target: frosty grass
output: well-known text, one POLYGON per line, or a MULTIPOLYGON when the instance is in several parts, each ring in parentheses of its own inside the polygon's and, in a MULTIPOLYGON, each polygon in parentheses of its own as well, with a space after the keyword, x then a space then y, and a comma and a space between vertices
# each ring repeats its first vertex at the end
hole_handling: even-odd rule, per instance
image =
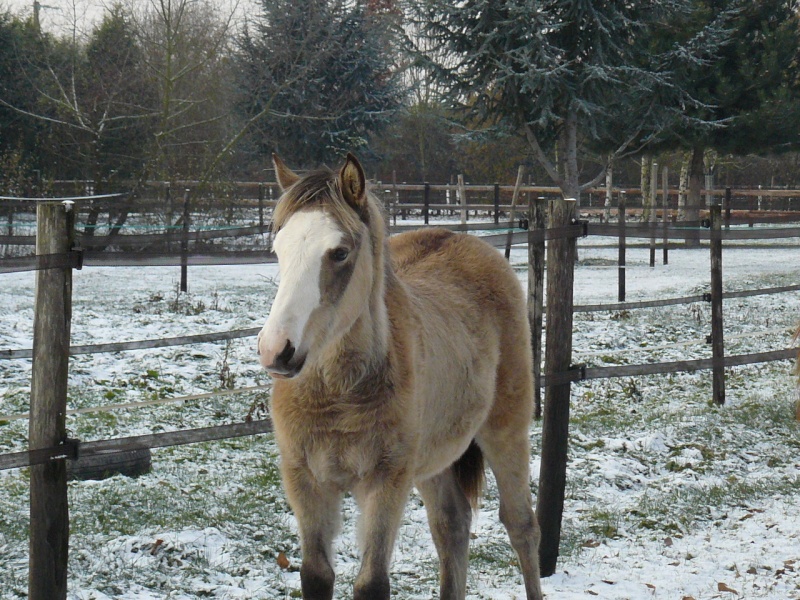
MULTIPOLYGON (((793 408, 796 393, 789 360, 727 370, 727 405, 711 407, 710 372, 590 381, 573 386, 570 450, 560 558, 556 575, 542 581, 546 596, 553 599, 800 598, 800 436, 793 408)), ((276 447, 270 435, 153 450, 153 471, 145 476, 69 483, 71 529, 68 597, 72 600, 235 598, 299 598, 299 551, 295 523, 280 488, 276 447)), ((261 326, 276 290, 275 265, 190 268, 188 294, 176 293, 177 268, 90 268, 74 273, 73 345, 168 337, 261 326)), ((269 384, 269 378, 259 369, 252 338, 229 342, 75 357, 70 361, 70 409, 186 395, 226 388, 269 384)), ((574 361, 596 366, 709 357, 710 307, 701 303, 666 308, 575 314, 574 361)), ((268 392, 68 417, 70 436, 91 440, 243 421, 250 408, 262 416, 268 392)), ((499 519, 496 490, 490 475, 482 509, 474 522, 467 596, 472 599, 524 599, 521 575, 499 519)), ((788 347, 800 316, 797 292, 725 301, 726 354, 740 354, 788 347)), ((0 471, 0 599, 24 598, 27 587, 28 470, 0 471)), ((707 292, 709 260, 707 249, 671 251, 669 265, 649 269, 646 248, 628 251, 628 299, 655 299, 707 292)), ((394 596, 409 599, 438 597, 437 562, 420 498, 410 497, 391 570, 394 596)), ((756 249, 726 248, 723 257, 726 291, 797 284, 800 246, 773 245, 756 249)), ((31 347, 34 274, 0 275, 0 348, 31 347)), ((581 242, 575 288, 575 303, 616 302, 616 250, 593 238, 581 242)), ((28 411, 30 360, 0 360, 0 415, 14 415, 28 411)), ((336 544, 336 598, 348 598, 358 566, 355 505, 345 502, 343 531, 336 544)), ((26 449, 26 420, 0 421, 0 453, 26 449)), ((531 425, 532 494, 536 494, 541 423, 531 425)), ((524 247, 511 255, 524 286, 527 278, 524 247)))

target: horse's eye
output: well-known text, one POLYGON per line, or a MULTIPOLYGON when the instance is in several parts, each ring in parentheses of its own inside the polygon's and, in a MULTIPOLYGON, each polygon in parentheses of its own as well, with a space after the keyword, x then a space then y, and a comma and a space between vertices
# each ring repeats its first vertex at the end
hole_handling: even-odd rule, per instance
POLYGON ((349 249, 342 247, 340 247, 333 250, 330 255, 332 260, 335 262, 342 262, 346 260, 349 254, 349 249))

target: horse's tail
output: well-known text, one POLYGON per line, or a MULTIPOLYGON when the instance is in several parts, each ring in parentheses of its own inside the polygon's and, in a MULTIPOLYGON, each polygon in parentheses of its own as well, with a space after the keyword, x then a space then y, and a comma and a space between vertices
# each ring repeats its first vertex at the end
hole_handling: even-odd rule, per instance
POLYGON ((479 502, 484 487, 485 477, 483 453, 477 443, 473 440, 465 452, 453 465, 453 471, 457 481, 473 509, 478 510, 479 502))

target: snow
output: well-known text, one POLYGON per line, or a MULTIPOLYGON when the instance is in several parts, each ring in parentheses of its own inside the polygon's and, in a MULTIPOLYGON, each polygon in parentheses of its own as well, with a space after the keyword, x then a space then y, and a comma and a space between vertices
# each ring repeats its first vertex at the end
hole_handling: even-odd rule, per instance
MULTIPOLYGON (((710 373, 590 381, 573 387, 570 456, 560 559, 555 576, 543 579, 544 594, 553 599, 800 598, 800 432, 791 410, 796 392, 788 361, 728 370, 726 406, 710 407, 710 373)), ((270 435, 153 451, 154 472, 134 480, 116 477, 101 482, 71 482, 70 600, 228 598, 256 599, 298 597, 300 553, 294 520, 285 502, 276 471, 277 451, 270 435), (280 552, 289 560, 288 570, 277 565, 280 552)), ((176 293, 178 268, 88 268, 74 273, 73 344, 136 340, 262 326, 275 292, 276 265, 189 268, 189 295, 176 293)), ((70 408, 187 395, 226 387, 221 375, 227 364, 236 387, 269 384, 255 357, 253 338, 224 343, 73 357, 70 369, 70 408)), ((698 304, 665 308, 576 314, 574 345, 576 357, 596 366, 708 357, 709 306, 698 304)), ((250 408, 266 401, 265 395, 251 394, 68 417, 70 434, 86 440, 241 421, 250 408)), ((497 513, 497 491, 489 475, 483 508, 474 520, 468 599, 525 598, 521 577, 497 513)), ((745 353, 788 347, 798 320, 798 293, 725 301, 726 351, 745 353)), ((670 251, 669 266, 648 267, 648 249, 629 248, 627 275, 628 300, 654 299, 703 293, 708 287, 708 249, 670 251)), ((25 470, 0 471, 0 599, 23 598, 27 585, 27 476, 25 470)), ((392 585, 398 598, 438 598, 437 563, 421 500, 415 492, 409 501, 392 565, 392 585)), ((783 244, 755 249, 727 247, 722 256, 726 291, 797 284, 800 248, 783 244)), ((616 251, 607 239, 581 239, 574 300, 579 304, 617 302, 616 251)), ((0 275, 0 348, 31 347, 34 274, 0 275)), ((30 360, 0 361, 0 416, 27 412, 30 360)), ((358 568, 355 504, 345 501, 343 531, 336 545, 337 597, 347 597, 358 568)), ((0 423, 0 453, 25 448, 27 423, 21 420, 0 423)), ((536 492, 540 424, 532 424, 532 493, 536 492)), ((524 286, 527 276, 524 249, 513 249, 512 258, 524 286)))

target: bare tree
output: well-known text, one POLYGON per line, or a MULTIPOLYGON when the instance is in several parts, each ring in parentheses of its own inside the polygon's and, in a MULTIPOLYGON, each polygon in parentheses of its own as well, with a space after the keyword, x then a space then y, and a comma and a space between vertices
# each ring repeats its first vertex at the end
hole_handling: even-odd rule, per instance
POLYGON ((139 42, 143 50, 145 69, 157 95, 155 110, 156 125, 147 157, 152 175, 160 178, 197 177, 205 173, 210 162, 216 164, 218 155, 230 136, 229 109, 232 101, 230 97, 229 60, 235 5, 222 12, 211 2, 204 0, 149 0, 144 5, 131 0, 128 9, 133 17, 139 42))

